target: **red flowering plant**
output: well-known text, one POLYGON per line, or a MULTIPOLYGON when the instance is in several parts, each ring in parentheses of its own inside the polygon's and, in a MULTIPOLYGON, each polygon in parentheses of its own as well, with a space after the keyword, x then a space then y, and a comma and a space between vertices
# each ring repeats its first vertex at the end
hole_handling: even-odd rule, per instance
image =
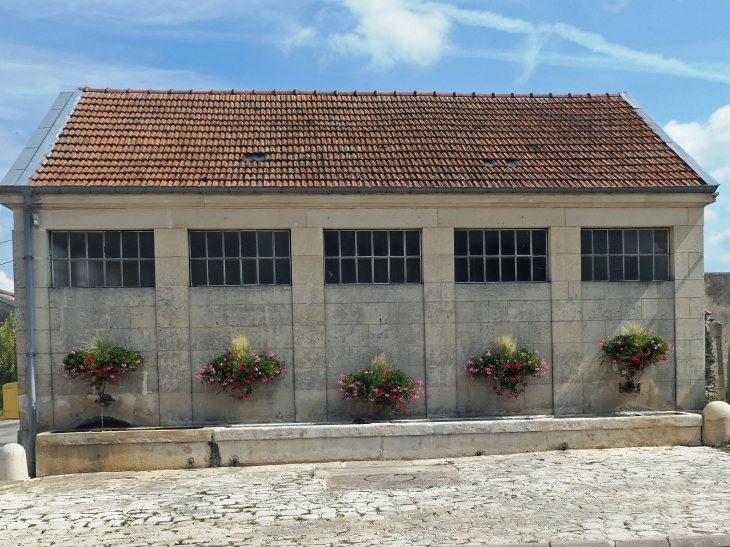
POLYGON ((618 334, 607 340, 602 338, 599 347, 605 355, 607 360, 614 364, 621 364, 626 371, 625 379, 632 384, 636 378, 641 376, 648 367, 656 364, 660 361, 666 361, 668 356, 674 352, 674 346, 652 330, 646 330, 640 323, 632 322, 622 326, 618 334))
POLYGON ((340 374, 340 379, 337 381, 343 400, 358 400, 374 404, 380 412, 385 410, 392 414, 408 415, 404 405, 420 398, 423 393, 423 381, 414 379, 398 369, 392 370, 384 353, 374 357, 368 368, 354 371, 348 375, 340 374))
MULTIPOLYGON (((111 346, 106 337, 94 336, 80 348, 74 347, 64 358, 62 362, 62 368, 66 377, 78 377, 85 381, 86 386, 93 388, 95 393, 103 397, 107 384, 117 385, 120 377, 141 367, 145 359, 141 354, 119 346, 111 346)), ((112 399, 107 397, 110 405, 112 399)))
POLYGON ((285 363, 276 359, 274 352, 254 351, 246 336, 240 336, 231 341, 228 353, 214 357, 205 367, 201 368, 198 377, 205 384, 219 387, 221 391, 241 400, 250 398, 253 393, 261 384, 282 378, 286 371, 284 367, 285 363))
POLYGON ((530 351, 525 348, 517 348, 515 340, 509 335, 497 337, 495 345, 496 350, 493 354, 489 348, 481 357, 469 356, 462 368, 470 379, 475 381, 484 378, 496 381, 497 385, 492 386, 497 395, 501 396, 505 393, 510 397, 517 398, 523 393, 528 385, 527 377, 545 377, 548 368, 545 360, 540 358, 538 350, 530 351))

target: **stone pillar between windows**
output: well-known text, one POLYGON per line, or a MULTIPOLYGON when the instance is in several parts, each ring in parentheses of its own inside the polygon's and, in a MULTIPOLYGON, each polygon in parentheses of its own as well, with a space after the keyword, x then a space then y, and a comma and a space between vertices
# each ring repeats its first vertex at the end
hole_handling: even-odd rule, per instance
POLYGON ((155 229, 156 319, 156 332, 158 353, 159 392, 160 404, 160 425, 188 425, 193 423, 192 381, 194 374, 190 357, 189 328, 190 323, 189 294, 188 229, 155 229))
POLYGON ((332 380, 327 377, 325 342, 324 281, 323 264, 323 231, 319 228, 291 228, 292 267, 292 311, 294 364, 288 372, 294 375, 296 422, 322 421, 327 421, 327 383, 332 380))
POLYGON ((423 284, 424 292, 425 351, 426 373, 425 381, 427 414, 429 418, 457 416, 457 369, 455 313, 454 260, 454 241, 453 228, 423 228, 422 233, 423 284))

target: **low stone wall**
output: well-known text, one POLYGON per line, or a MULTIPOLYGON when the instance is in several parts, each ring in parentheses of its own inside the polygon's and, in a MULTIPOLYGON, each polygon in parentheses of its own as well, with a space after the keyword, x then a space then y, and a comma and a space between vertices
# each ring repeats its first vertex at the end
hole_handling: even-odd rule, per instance
POLYGON ((355 425, 351 424, 331 425, 320 424, 254 425, 189 429, 138 429, 97 432, 41 433, 37 439, 37 476, 90 472, 199 468, 225 466, 360 460, 420 459, 469 456, 476 454, 503 454, 568 449, 617 448, 633 446, 697 445, 701 443, 702 415, 673 412, 658 412, 611 416, 561 418, 542 416, 465 421, 410 421, 355 425))

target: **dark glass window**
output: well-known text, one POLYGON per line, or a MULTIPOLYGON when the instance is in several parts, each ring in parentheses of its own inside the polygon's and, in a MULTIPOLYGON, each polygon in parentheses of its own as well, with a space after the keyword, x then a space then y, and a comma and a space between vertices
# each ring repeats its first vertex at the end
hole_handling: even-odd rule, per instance
POLYGON ((660 281, 669 279, 669 233, 667 229, 581 229, 581 275, 583 281, 660 281))
POLYGON ((291 283, 290 231, 255 231, 189 231, 191 286, 290 285, 291 283))
POLYGON ((129 231, 57 232, 50 233, 51 246, 52 288, 71 287, 155 287, 154 231, 129 231))
POLYGON ((527 229, 525 230, 454 230, 455 256, 455 282, 460 283, 511 282, 547 282, 547 229, 527 229))
POLYGON ((325 230, 324 235, 325 258, 324 262, 325 284, 412 284, 421 282, 421 236, 419 230, 325 230))

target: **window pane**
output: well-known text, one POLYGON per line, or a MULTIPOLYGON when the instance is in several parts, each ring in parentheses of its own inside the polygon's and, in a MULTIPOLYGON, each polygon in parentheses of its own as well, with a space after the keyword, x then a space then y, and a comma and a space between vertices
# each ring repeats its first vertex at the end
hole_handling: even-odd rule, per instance
POLYGON ((593 258, 590 256, 582 256, 581 259, 581 281, 593 281, 593 258))
POLYGON ((86 258, 86 240, 85 233, 71 232, 70 235, 70 246, 71 258, 86 258))
MULTIPOLYGON (((241 285, 240 272, 240 261, 237 259, 229 259, 225 261, 225 285, 241 285)), ((236 252, 238 249, 238 242, 236 239, 236 248, 236 252)))
POLYGON ((468 258, 455 258, 455 282, 460 283, 465 283, 469 281, 468 262, 468 258))
POLYGON ((108 231, 104 233, 104 246, 105 244, 104 254, 105 258, 121 258, 121 233, 114 231, 108 231))
POLYGON ((224 252, 226 257, 236 257, 240 256, 239 232, 224 232, 224 252))
POLYGON ((284 258, 288 258, 290 256, 289 233, 287 232, 275 232, 275 251, 276 257, 284 258))
MULTIPOLYGON (((263 285, 274 284, 274 263, 273 259, 265 259, 263 260, 259 260, 259 284, 263 285)), ((268 235, 271 235, 270 231, 268 235)), ((259 244, 261 243, 259 239, 259 244)))
POLYGON ((638 230, 624 230, 624 254, 638 254, 638 230))
POLYGON ((191 260, 191 285, 195 287, 196 286, 203 286, 207 285, 207 266, 205 260, 191 260))
POLYGON ((374 231, 373 234, 373 252, 374 256, 388 256, 388 241, 387 232, 383 231, 374 231))
POLYGON ((52 232, 52 258, 68 258, 68 232, 52 232))
POLYGON ((637 256, 624 256, 624 280, 628 281, 635 280, 639 280, 639 264, 637 256))
POLYGON ((533 257, 533 281, 547 281, 547 262, 545 257, 533 257))
POLYGON ((668 231, 663 229, 654 230, 654 252, 658 254, 664 254, 668 253, 668 231))
POLYGON ((139 232, 140 258, 154 258, 154 232, 139 232))
POLYGON ((245 231, 240 233, 241 243, 241 256, 255 258, 257 255, 256 232, 250 231, 245 231))
POLYGON ((122 286, 122 276, 121 261, 106 261, 106 287, 118 287, 122 286))
POLYGON ((374 259, 374 283, 389 283, 388 266, 388 259, 374 259))
POLYGON ((135 260, 130 260, 126 261, 122 261, 123 277, 123 287, 139 287, 139 262, 135 260))
POLYGON ((454 237, 455 255, 459 256, 459 255, 463 256, 468 254, 468 240, 467 231, 458 230, 454 232, 454 237))
POLYGON ((99 260, 89 261, 88 265, 89 281, 89 287, 104 287, 105 283, 104 278, 104 265, 103 261, 99 260))
POLYGON ((390 283, 405 283, 405 270, 404 259, 400 258, 390 258, 390 283))
POLYGON ((103 258, 103 232, 90 232, 87 234, 88 248, 88 258, 103 258))
MULTIPOLYGON (((529 255, 531 250, 530 247, 530 231, 520 230, 516 231, 517 249, 517 255, 529 255)), ((518 273, 519 271, 519 263, 518 265, 518 273)))
POLYGON ((653 256, 640 256, 639 260, 640 270, 639 268, 640 278, 641 281, 651 281, 654 279, 653 264, 653 256))
POLYGON ((122 250, 123 258, 138 258, 138 236, 137 232, 122 232, 122 250))
POLYGON ((354 231, 341 231, 340 234, 341 252, 341 256, 356 256, 356 236, 354 231))
POLYGON ((501 281, 506 282, 510 282, 515 281, 516 276, 515 267, 515 258, 501 258, 501 281))
POLYGON ((88 287, 87 266, 87 260, 76 260, 71 262, 71 286, 76 287, 88 287))
POLYGON ((655 271, 654 280, 660 281, 664 281, 669 279, 668 256, 664 255, 658 255, 654 257, 654 263, 655 271))
POLYGON ((281 285, 287 285, 291 284, 291 272, 290 259, 275 259, 275 266, 276 284, 281 285))
POLYGON ((547 254, 547 232, 544 230, 532 230, 532 251, 533 255, 543 256, 547 254))
POLYGON ((499 231, 492 230, 485 232, 485 254, 490 255, 499 255, 499 231))
MULTIPOLYGON (((594 256, 594 281, 608 281, 608 261, 606 256, 594 256)), ((594 246, 595 244, 595 238, 594 240, 594 246)))
POLYGON ((623 256, 609 256, 609 281, 620 281, 624 280, 623 263, 623 256))
POLYGON ((475 255, 480 256, 484 254, 483 231, 469 231, 469 255, 475 255))
POLYGON ((531 281, 531 259, 528 257, 517 257, 517 281, 531 281))
POLYGON ((486 258, 485 272, 485 276, 486 282, 500 282, 500 258, 486 258))
POLYGON ((640 254, 653 254, 653 230, 639 230, 639 246, 640 254))
POLYGON ((470 282, 484 282, 484 258, 479 257, 469 259, 470 273, 470 282))
POLYGON ((357 234, 357 256, 372 256, 371 232, 367 231, 358 231, 357 234))
POLYGON ((358 265, 358 283, 372 283, 372 265, 370 257, 365 259, 358 259, 357 263, 358 265))
MULTIPOLYGON (((515 255, 515 234, 514 230, 504 230, 500 232, 501 240, 501 255, 515 255)), ((513 266, 514 269, 514 263, 513 266)))
POLYGON ((420 265, 421 261, 420 258, 406 258, 406 265, 407 283, 421 283, 421 269, 420 265))
MULTIPOLYGON (((205 258, 206 256, 205 232, 190 232, 190 254, 191 258, 205 258)), ((107 240, 108 242, 108 235, 107 240)))
POLYGON ((208 284, 212 286, 219 286, 224 285, 224 271, 223 260, 208 260, 208 284))
POLYGON ((593 230, 593 254, 607 254, 608 249, 607 242, 607 230, 593 230))
MULTIPOLYGON (((258 257, 273 257, 273 236, 272 232, 257 232, 258 246, 258 257)), ((273 264, 272 266, 272 273, 273 271, 273 264)))
POLYGON ((140 260, 140 287, 155 287, 155 264, 154 260, 140 260))
POLYGON ((352 283, 356 283, 356 263, 355 259, 342 259, 341 262, 341 282, 349 284, 352 283))
POLYGON ((339 260, 335 259, 325 259, 325 282, 328 284, 335 284, 340 282, 339 269, 339 260))
POLYGON ((53 260, 53 286, 57 288, 62 287, 68 287, 70 283, 69 282, 69 260, 53 260))
POLYGON ((257 271, 257 264, 255 259, 242 259, 242 283, 245 285, 252 285, 257 284, 258 280, 257 271))
POLYGON ((623 254, 623 234, 622 230, 611 230, 608 232, 609 244, 609 254, 623 254))
POLYGON ((406 254, 409 256, 420 256, 420 232, 416 231, 408 231, 405 233, 406 241, 406 254))
POLYGON ((389 231, 390 241, 390 256, 404 256, 405 252, 404 241, 404 231, 389 231))
POLYGON ((593 245, 592 244, 592 230, 581 230, 581 254, 592 254, 593 245))
POLYGON ((324 250, 325 256, 332 257, 339 256, 339 241, 338 232, 334 231, 324 231, 324 250))
POLYGON ((207 243, 208 257, 223 257, 222 232, 207 232, 207 243))

